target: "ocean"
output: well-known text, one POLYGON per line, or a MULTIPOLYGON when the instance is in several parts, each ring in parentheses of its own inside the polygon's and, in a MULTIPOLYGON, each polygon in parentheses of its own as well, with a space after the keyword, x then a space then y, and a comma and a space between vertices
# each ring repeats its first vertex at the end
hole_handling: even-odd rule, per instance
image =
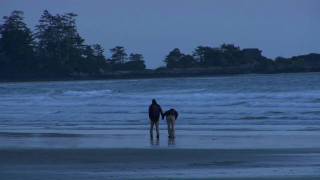
POLYGON ((0 148, 207 148, 211 149, 236 148, 256 149, 275 148, 320 148, 319 140, 320 136, 320 73, 296 73, 298 74, 246 75, 207 77, 124 80, 109 80, 87 81, 0 83, 0 148), (175 108, 179 113, 176 128, 177 138, 173 141, 168 140, 167 136, 166 121, 160 120, 160 140, 149 140, 149 130, 148 107, 154 97, 164 110, 175 108))

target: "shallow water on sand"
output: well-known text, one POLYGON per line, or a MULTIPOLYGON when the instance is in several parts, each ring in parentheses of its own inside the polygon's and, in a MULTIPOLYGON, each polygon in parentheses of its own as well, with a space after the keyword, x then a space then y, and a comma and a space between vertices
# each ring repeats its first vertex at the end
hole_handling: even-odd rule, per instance
POLYGON ((306 73, 304 74, 248 75, 217 77, 154 79, 131 80, 85 81, 51 82, 6 83, 0 83, 0 148, 57 147, 61 148, 76 147, 82 148, 127 147, 141 148, 150 147, 205 148, 319 148, 320 128, 320 73, 306 73), (173 141, 168 141, 165 121, 161 121, 161 134, 160 141, 150 141, 148 135, 148 123, 147 110, 152 98, 156 99, 163 109, 176 108, 180 114, 177 123, 177 139, 173 141))

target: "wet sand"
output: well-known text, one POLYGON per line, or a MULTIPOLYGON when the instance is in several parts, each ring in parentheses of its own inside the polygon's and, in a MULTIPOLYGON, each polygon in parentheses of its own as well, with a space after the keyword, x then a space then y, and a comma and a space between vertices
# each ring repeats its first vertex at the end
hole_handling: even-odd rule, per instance
POLYGON ((137 148, 111 148, 109 149, 0 149, 0 177, 4 180, 33 180, 84 179, 170 179, 201 178, 208 179, 212 178, 227 179, 254 179, 258 177, 268 179, 320 179, 320 149, 316 148, 302 149, 202 149, 156 148, 141 149, 137 148))

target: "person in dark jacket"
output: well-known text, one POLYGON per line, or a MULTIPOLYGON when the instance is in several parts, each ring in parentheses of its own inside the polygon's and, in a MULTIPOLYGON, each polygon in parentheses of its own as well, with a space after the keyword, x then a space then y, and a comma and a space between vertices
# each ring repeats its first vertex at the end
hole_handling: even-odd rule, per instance
POLYGON ((171 138, 175 138, 175 121, 176 121, 178 116, 178 112, 174 109, 171 109, 167 111, 163 114, 163 118, 166 117, 168 129, 168 137, 171 138))
POLYGON ((149 107, 149 111, 150 127, 150 137, 153 138, 153 129, 155 125, 156 127, 157 138, 159 138, 159 123, 160 115, 163 116, 163 113, 160 105, 158 104, 157 103, 155 99, 154 100, 153 98, 152 103, 149 107))

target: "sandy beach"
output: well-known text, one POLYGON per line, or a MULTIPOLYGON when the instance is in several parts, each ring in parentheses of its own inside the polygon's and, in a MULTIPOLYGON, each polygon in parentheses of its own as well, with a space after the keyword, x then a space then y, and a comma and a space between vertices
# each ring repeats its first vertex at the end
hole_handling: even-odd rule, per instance
POLYGON ((0 175, 1 179, 7 180, 31 180, 86 179, 156 179, 199 178, 240 179, 256 179, 257 177, 268 179, 316 179, 320 178, 320 149, 262 149, 258 150, 238 149, 231 150, 227 149, 141 149, 129 148, 131 149, 4 149, 0 150, 0 175))

